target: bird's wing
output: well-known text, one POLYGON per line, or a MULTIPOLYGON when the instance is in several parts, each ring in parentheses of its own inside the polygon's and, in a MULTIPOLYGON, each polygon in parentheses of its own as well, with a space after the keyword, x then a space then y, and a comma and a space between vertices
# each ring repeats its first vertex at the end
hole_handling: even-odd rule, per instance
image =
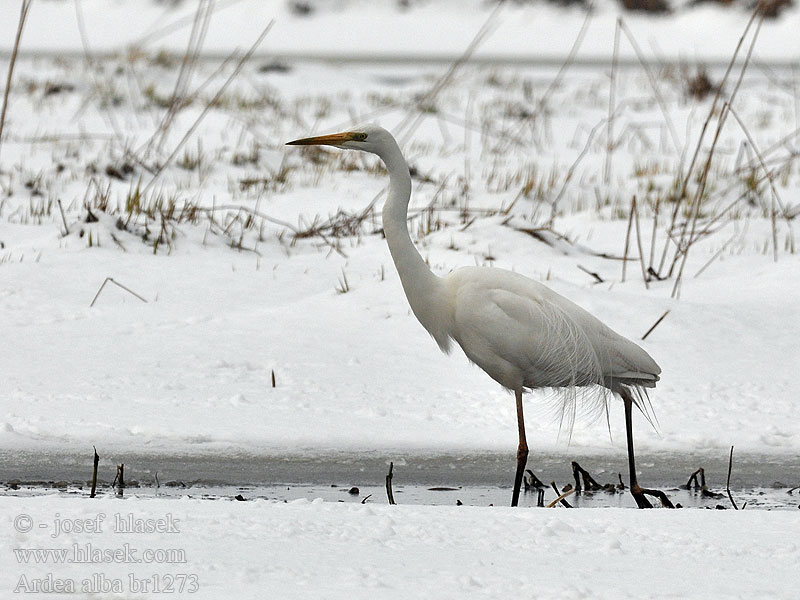
POLYGON ((461 285, 456 296, 455 313, 456 339, 470 359, 507 387, 518 389, 508 383, 530 387, 568 387, 598 384, 613 388, 613 380, 640 384, 637 379, 657 380, 658 366, 641 348, 616 333, 580 307, 537 283, 527 279, 514 277, 501 281, 478 280, 461 285))

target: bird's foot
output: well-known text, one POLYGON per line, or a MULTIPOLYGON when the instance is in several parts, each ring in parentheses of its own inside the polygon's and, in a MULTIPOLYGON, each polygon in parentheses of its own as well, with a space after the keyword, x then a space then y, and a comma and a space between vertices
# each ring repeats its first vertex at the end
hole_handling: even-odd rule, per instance
POLYGON ((654 508, 650 502, 646 497, 648 495, 659 499, 663 508, 675 508, 674 506, 667 496, 663 491, 659 490, 642 488, 637 484, 631 488, 631 493, 640 509, 647 508, 654 508))

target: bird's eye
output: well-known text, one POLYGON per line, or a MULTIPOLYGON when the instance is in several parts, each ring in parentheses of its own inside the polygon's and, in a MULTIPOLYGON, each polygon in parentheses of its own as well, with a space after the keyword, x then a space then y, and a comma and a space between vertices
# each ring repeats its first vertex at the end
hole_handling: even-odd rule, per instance
POLYGON ((356 141, 364 141, 368 138, 367 133, 362 132, 361 132, 354 133, 353 138, 356 141))

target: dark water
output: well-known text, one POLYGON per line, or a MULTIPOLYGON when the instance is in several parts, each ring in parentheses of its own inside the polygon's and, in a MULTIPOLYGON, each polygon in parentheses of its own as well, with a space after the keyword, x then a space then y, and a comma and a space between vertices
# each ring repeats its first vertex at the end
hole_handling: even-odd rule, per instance
MULTIPOLYGON (((154 455, 122 452, 101 457, 98 477, 100 494, 110 494, 117 464, 125 464, 126 496, 199 497, 227 500, 241 494, 244 499, 265 498, 290 501, 302 498, 349 502, 386 502, 385 479, 390 461, 394 462, 393 489, 397 503, 453 505, 507 505, 510 501, 515 456, 498 453, 427 455, 422 454, 334 453, 304 456, 259 455, 253 454, 154 455)), ((727 452, 724 456, 663 454, 638 457, 639 480, 643 486, 664 489, 673 501, 688 507, 732 507, 725 491, 728 466, 727 452), (720 496, 710 496, 681 488, 698 467, 703 467, 709 491, 720 496)), ((0 494, 30 494, 54 491, 66 494, 87 494, 93 466, 91 453, 0 451, 0 494)), ((799 508, 800 490, 791 490, 800 483, 800 458, 769 455, 734 455, 730 486, 736 504, 748 503, 748 508, 799 508)), ((549 483, 554 482, 560 491, 568 484, 574 484, 571 462, 576 459, 600 484, 619 483, 619 473, 627 485, 627 464, 624 456, 573 455, 530 456, 528 465, 546 485, 544 504, 557 498, 549 483)), ((568 496, 567 501, 576 506, 636 506, 628 493, 599 491, 568 496)), ((521 505, 537 505, 536 490, 522 496, 521 505)))

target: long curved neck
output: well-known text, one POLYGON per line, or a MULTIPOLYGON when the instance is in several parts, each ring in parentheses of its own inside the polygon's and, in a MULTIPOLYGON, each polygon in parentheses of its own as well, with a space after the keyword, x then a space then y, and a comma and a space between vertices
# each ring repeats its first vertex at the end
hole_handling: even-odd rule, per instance
POLYGON ((407 228, 407 214, 411 191, 411 179, 407 165, 396 143, 382 149, 379 155, 388 170, 390 180, 387 200, 384 207, 382 219, 386 240, 393 260, 401 280, 408 301, 416 317, 440 345, 446 344, 446 335, 442 339, 442 333, 438 330, 446 319, 440 313, 442 303, 437 301, 442 291, 442 283, 439 277, 432 273, 412 242, 407 228))

